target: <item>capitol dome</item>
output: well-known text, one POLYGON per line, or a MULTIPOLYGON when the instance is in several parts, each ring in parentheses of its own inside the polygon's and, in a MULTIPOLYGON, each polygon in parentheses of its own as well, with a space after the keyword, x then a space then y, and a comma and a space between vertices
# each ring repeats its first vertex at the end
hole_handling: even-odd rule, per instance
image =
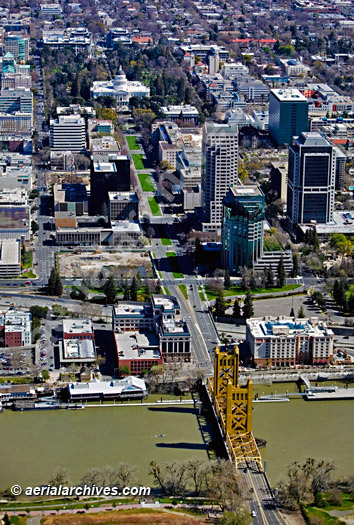
POLYGON ((122 89, 126 89, 127 85, 127 79, 125 74, 121 66, 120 66, 119 70, 116 75, 113 82, 114 88, 117 90, 122 89))

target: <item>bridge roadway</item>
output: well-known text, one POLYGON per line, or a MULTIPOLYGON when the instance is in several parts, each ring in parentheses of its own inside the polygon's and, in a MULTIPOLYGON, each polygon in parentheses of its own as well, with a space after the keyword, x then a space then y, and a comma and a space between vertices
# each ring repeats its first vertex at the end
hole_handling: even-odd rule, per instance
POLYGON ((243 471, 241 469, 241 474, 248 487, 251 491, 253 495, 253 499, 250 503, 250 510, 255 513, 253 520, 253 525, 276 525, 283 524, 280 514, 274 502, 274 498, 265 474, 259 471, 257 464, 251 464, 249 463, 243 471))

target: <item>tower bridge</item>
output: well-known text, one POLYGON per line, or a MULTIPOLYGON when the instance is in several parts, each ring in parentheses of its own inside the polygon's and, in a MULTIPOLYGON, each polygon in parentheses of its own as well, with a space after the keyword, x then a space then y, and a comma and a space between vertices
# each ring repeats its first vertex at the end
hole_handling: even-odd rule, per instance
POLYGON ((239 386, 239 350, 236 345, 231 352, 226 351, 222 351, 217 347, 215 351, 214 374, 214 378, 208 378, 206 386, 217 416, 219 424, 221 428, 230 457, 237 468, 251 464, 255 466, 262 472, 263 468, 259 450, 252 432, 252 412, 253 384, 251 379, 248 379, 246 386, 239 386))

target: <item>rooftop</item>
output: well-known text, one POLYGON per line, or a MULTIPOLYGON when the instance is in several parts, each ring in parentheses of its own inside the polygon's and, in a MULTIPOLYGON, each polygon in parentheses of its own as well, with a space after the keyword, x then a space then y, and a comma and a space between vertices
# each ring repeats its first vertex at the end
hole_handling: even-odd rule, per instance
POLYGON ((332 147, 331 143, 322 133, 318 132, 302 132, 299 137, 295 137, 296 144, 307 147, 317 146, 328 147, 332 147))
POLYGON ((71 383, 68 388, 70 395, 76 395, 80 396, 85 395, 99 394, 108 395, 120 394, 131 391, 139 391, 146 392, 146 388, 145 381, 136 377, 129 376, 121 380, 107 381, 102 381, 94 380, 89 383, 71 383))
POLYGON ((299 91, 300 90, 287 88, 285 89, 272 89, 271 92, 279 101, 291 102, 295 102, 300 101, 307 102, 307 98, 299 91))
POLYGON ((85 340, 73 339, 67 339, 60 342, 60 362, 76 362, 80 361, 85 362, 94 362, 96 359, 96 354, 94 342, 91 340, 83 339, 85 340))
POLYGON ((111 201, 123 201, 138 202, 138 198, 136 193, 130 192, 108 192, 110 202, 111 201))
POLYGON ((133 332, 116 333, 114 334, 118 353, 120 359, 144 359, 157 360, 161 358, 157 336, 153 333, 149 332, 139 332, 137 331, 133 332))
POLYGON ((0 248, 0 265, 17 264, 21 264, 20 247, 20 241, 13 239, 5 239, 1 241, 0 248))
POLYGON ((327 328, 327 326, 324 322, 320 322, 318 318, 314 317, 306 319, 298 319, 290 317, 281 316, 277 318, 273 317, 254 318, 247 320, 247 328, 252 333, 253 337, 264 337, 277 338, 281 336, 289 337, 293 338, 299 335, 309 335, 316 337, 333 336, 333 331, 327 328))
POLYGON ((67 320, 63 320, 63 333, 70 333, 75 334, 88 333, 93 334, 93 330, 92 321, 91 319, 65 319, 67 320))
POLYGON ((254 196, 263 195, 263 193, 260 189, 258 185, 254 185, 238 186, 235 185, 230 187, 230 189, 235 197, 241 197, 254 196))

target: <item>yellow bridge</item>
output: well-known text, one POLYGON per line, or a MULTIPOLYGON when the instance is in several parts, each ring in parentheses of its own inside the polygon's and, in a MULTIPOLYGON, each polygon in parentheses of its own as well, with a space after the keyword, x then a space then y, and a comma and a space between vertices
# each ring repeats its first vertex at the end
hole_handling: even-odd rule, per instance
POLYGON ((256 463, 262 472, 262 466, 261 457, 254 437, 252 433, 252 412, 253 384, 251 379, 248 379, 246 386, 240 386, 238 382, 239 374, 239 350, 236 345, 231 352, 222 352, 217 347, 215 351, 214 378, 208 378, 206 385, 210 396, 214 404, 215 410, 218 417, 231 458, 237 468, 243 464, 245 466, 249 463, 256 463))

